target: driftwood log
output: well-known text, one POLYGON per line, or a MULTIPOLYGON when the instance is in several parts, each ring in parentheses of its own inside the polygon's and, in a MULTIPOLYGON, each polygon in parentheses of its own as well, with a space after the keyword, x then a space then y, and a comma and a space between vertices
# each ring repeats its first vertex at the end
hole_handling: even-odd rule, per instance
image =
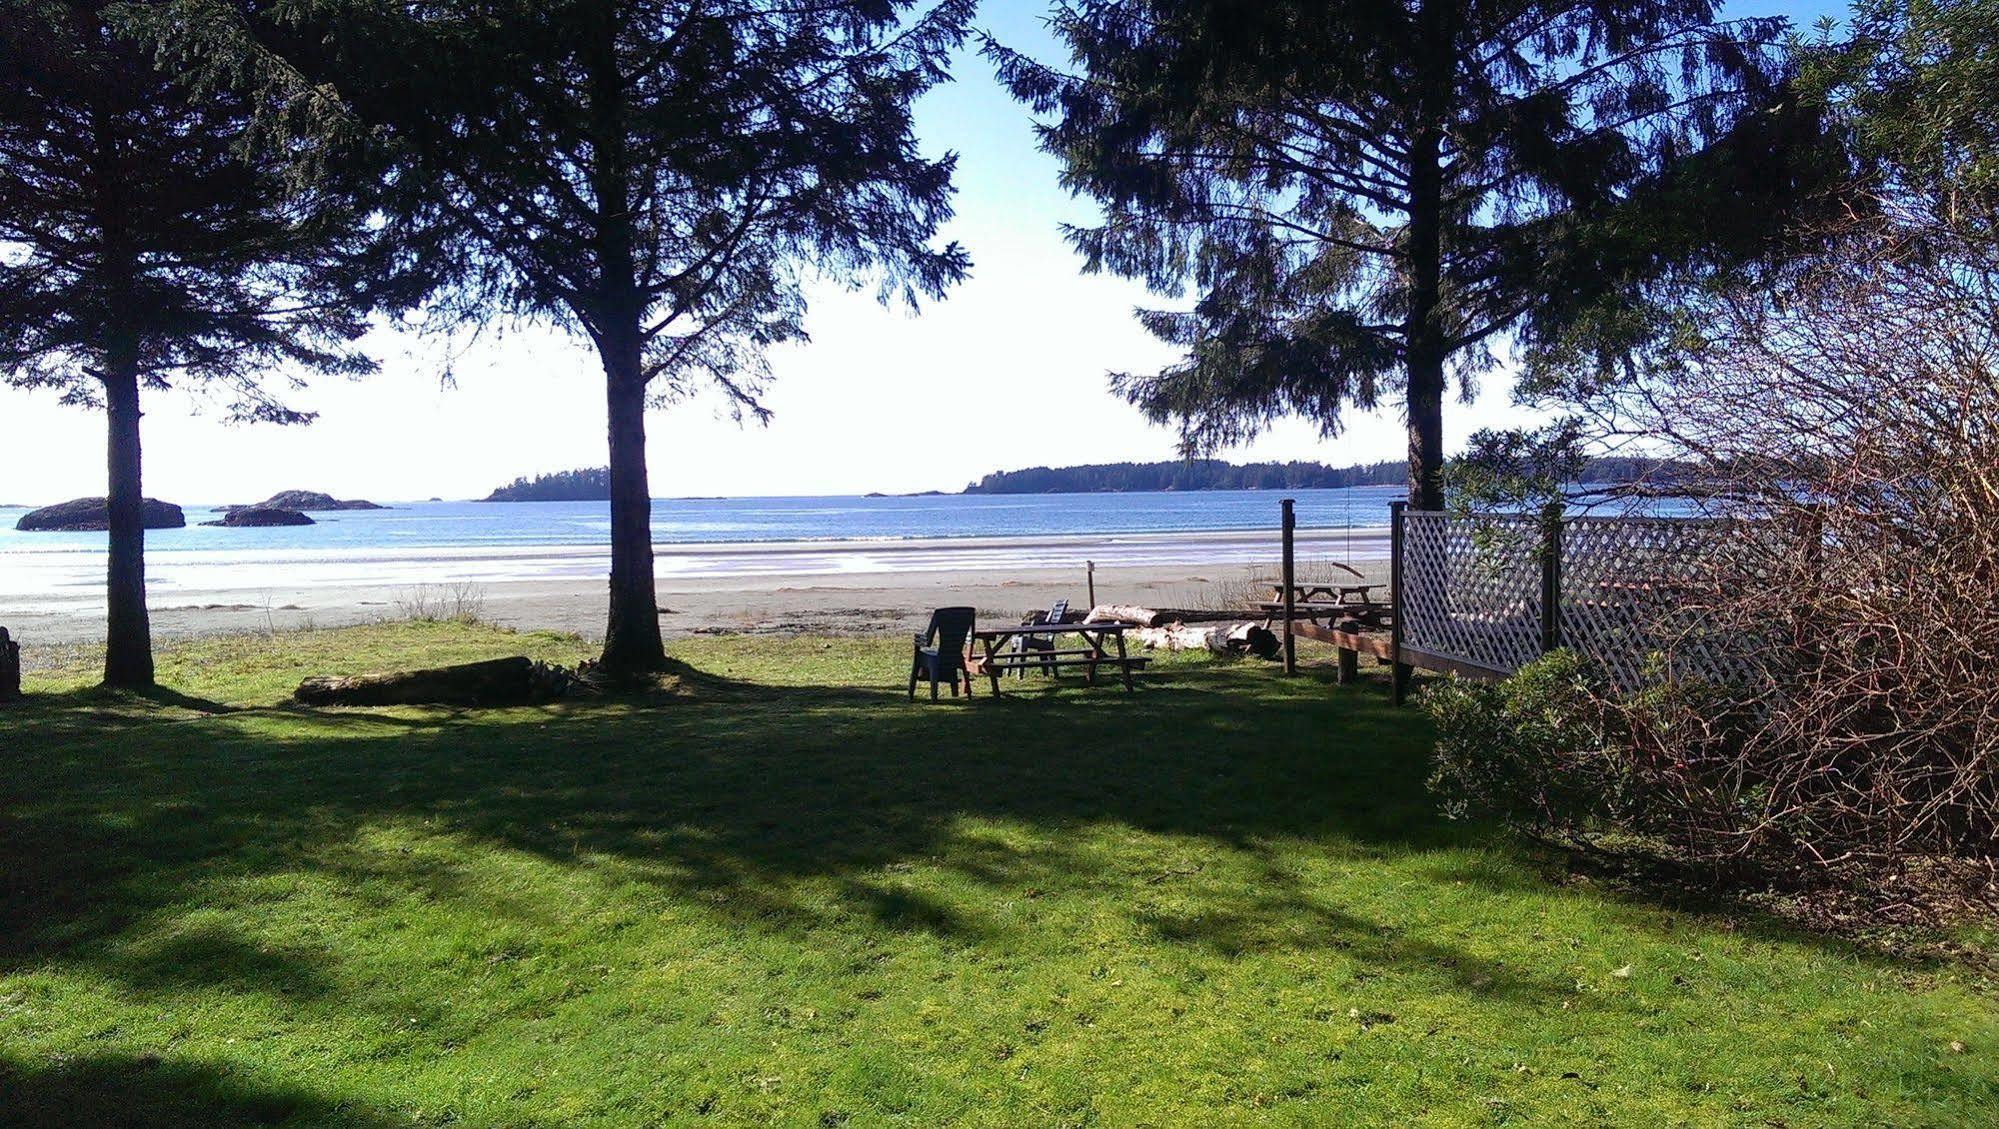
POLYGON ((21 697, 21 661, 19 644, 13 641, 6 628, 0 628, 0 703, 15 701, 21 697))
POLYGON ((1156 609, 1135 605, 1106 604, 1094 607, 1083 622, 1092 623, 1118 622, 1141 628, 1153 628, 1176 624, 1239 622, 1249 613, 1231 610, 1223 611, 1200 609, 1156 609))
POLYGON ((295 701, 311 705, 382 705, 427 704, 487 706, 529 703, 559 697, 566 691, 570 675, 560 668, 519 656, 427 670, 306 678, 294 692, 295 701))
POLYGON ((1238 654, 1246 652, 1265 659, 1273 658, 1279 653, 1280 643, 1276 634, 1258 623, 1238 622, 1203 626, 1183 624, 1139 628, 1129 634, 1146 649, 1185 650, 1204 649, 1217 654, 1238 654))

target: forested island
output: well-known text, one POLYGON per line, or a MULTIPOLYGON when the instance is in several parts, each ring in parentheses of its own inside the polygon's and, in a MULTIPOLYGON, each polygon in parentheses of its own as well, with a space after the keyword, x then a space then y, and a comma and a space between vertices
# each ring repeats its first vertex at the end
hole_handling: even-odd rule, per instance
MULTIPOLYGON (((1230 490, 1292 490, 1404 485, 1408 463, 1398 460, 1335 468, 1320 463, 1299 461, 1234 464, 1222 460, 1200 459, 1137 463, 1111 463, 1058 468, 1040 467, 992 473, 964 488, 967 494, 1007 494, 1230 490)), ((1592 484, 1625 483, 1656 475, 1662 468, 1657 460, 1616 457, 1587 460, 1578 481, 1592 484)))
POLYGON ((574 469, 529 477, 523 476, 506 485, 496 489, 482 501, 491 502, 558 501, 602 501, 610 498, 610 476, 608 467, 574 469))
POLYGON ((1055 468, 1037 467, 992 473, 964 488, 966 494, 1009 494, 1269 489, 1273 490, 1327 488, 1398 484, 1406 479, 1407 463, 1399 461, 1336 468, 1313 462, 1267 462, 1236 465, 1216 458, 1138 463, 1127 462, 1055 468))
MULTIPOLYGON (((1007 495, 1012 494, 1230 490, 1292 490, 1404 485, 1407 462, 1396 460, 1340 467, 1305 461, 1235 464, 1213 458, 1136 463, 1128 462, 1055 468, 1037 467, 991 473, 964 488, 963 494, 1007 495)), ((482 500, 489 502, 557 501, 601 501, 609 499, 609 468, 583 468, 517 479, 482 500)), ((1578 481, 1592 484, 1625 483, 1657 475, 1662 466, 1655 460, 1617 457, 1588 460, 1578 481)), ((914 496, 934 496, 943 492, 926 491, 914 496)))

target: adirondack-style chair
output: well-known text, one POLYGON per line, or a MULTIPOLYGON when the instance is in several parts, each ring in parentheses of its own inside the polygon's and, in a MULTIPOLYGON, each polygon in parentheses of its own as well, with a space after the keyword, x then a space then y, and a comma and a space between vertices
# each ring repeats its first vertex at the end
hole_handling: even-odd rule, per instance
POLYGON ((957 697, 962 677, 966 697, 972 696, 972 680, 965 661, 967 639, 975 626, 976 610, 970 607, 947 607, 934 610, 926 631, 915 635, 907 695, 913 701, 919 679, 929 680, 931 699, 937 700, 939 682, 949 682, 952 696, 957 697))
MULTIPOLYGON (((1055 638, 1024 635, 1014 638, 1015 651, 1025 657, 1034 652, 1052 652, 1056 649, 1055 638)), ((1068 599, 1064 598, 1054 602, 1049 611, 1039 622, 1051 624, 1059 624, 1065 622, 1069 608, 1068 599)), ((1026 675, 1025 662, 1016 669, 1016 677, 1023 680, 1026 675)), ((1049 659, 1043 659, 1043 673, 1052 673, 1053 669, 1049 659)))
POLYGON ((0 628, 0 702, 6 702, 20 698, 21 682, 20 647, 10 637, 6 628, 0 628))

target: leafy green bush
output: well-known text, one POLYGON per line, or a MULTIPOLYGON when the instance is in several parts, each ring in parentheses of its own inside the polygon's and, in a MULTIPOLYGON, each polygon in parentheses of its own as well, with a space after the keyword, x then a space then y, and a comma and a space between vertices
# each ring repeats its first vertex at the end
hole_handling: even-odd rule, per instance
POLYGON ((1448 679, 1426 692, 1422 700, 1438 731, 1430 786, 1451 818, 1491 818, 1538 833, 1576 837, 1615 814, 1618 793, 1608 713, 1602 706, 1603 678, 1584 658, 1570 651, 1557 651, 1527 665, 1502 683, 1448 679))

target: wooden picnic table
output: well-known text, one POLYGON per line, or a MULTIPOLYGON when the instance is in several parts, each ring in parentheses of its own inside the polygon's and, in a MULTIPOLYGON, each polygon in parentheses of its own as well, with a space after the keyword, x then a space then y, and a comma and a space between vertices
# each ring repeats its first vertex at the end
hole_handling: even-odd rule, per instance
MULTIPOLYGON (((1293 604, 1293 614, 1299 622, 1314 622, 1323 619, 1329 624, 1350 618, 1372 628, 1386 628, 1393 614, 1393 608, 1386 603, 1326 600, 1293 604)), ((1267 601, 1257 605, 1266 615, 1266 623, 1275 623, 1284 614, 1284 603, 1277 601, 1267 601)))
POLYGON ((975 630, 971 637, 974 646, 983 649, 983 655, 974 655, 977 672, 988 677, 995 697, 1000 694, 1000 674, 1014 670, 1041 669, 1057 671, 1063 668, 1084 667, 1088 684, 1094 685, 1097 669, 1101 664, 1117 667, 1128 693, 1134 691, 1131 670, 1145 666, 1150 659, 1128 656, 1124 635, 1127 625, 1118 622, 1080 623, 1022 625, 975 630), (1005 651, 1012 639, 1034 637, 1049 640, 1052 648, 1028 651, 1005 651), (1080 638, 1080 645, 1065 650, 1055 637, 1074 634, 1080 638), (1116 654, 1110 653, 1114 641, 1116 654))
MULTIPOLYGON (((1300 604, 1321 602, 1341 604, 1370 604, 1375 602, 1371 591, 1386 586, 1378 583, 1315 583, 1299 582, 1291 585, 1294 602, 1300 604)), ((1286 587, 1282 581, 1267 581, 1273 592, 1273 603, 1282 604, 1286 587)))

